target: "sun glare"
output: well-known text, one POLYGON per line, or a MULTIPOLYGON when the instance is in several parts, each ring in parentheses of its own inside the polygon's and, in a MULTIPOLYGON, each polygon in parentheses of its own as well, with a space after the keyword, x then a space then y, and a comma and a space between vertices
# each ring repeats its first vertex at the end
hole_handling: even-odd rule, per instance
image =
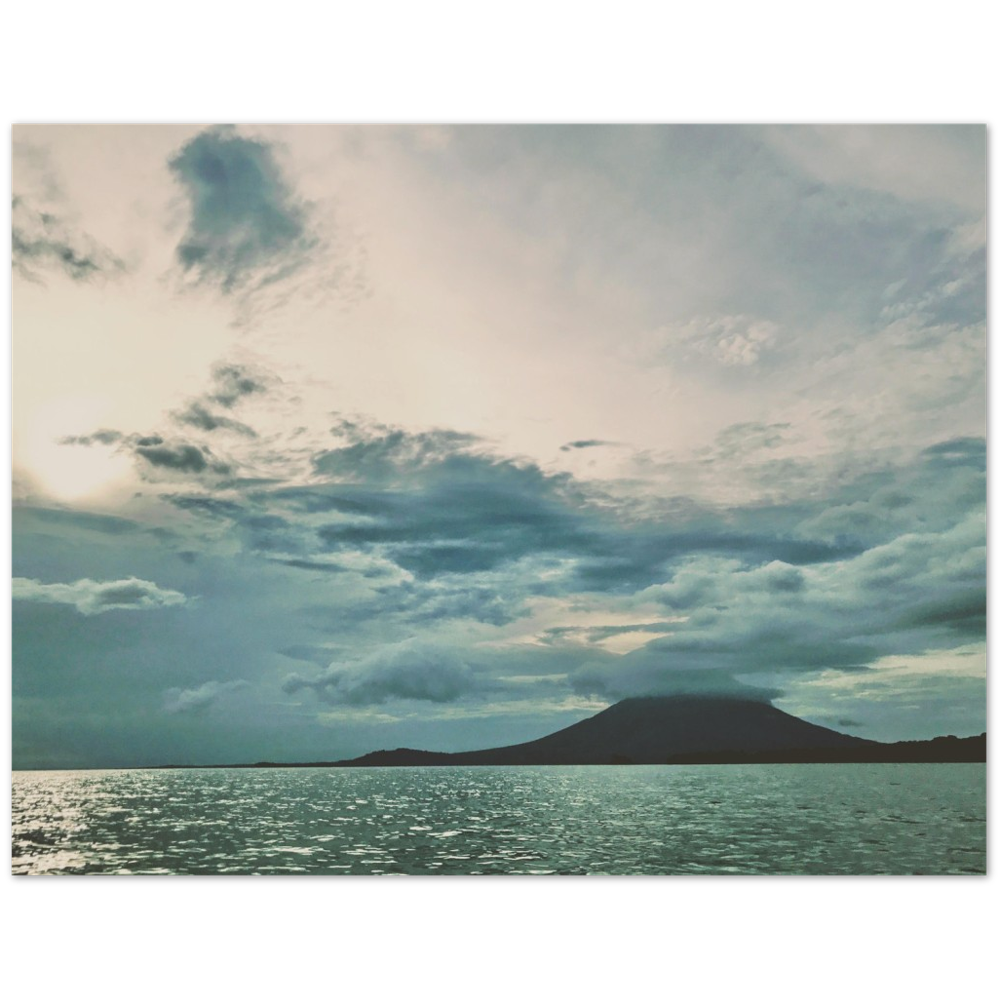
POLYGON ((97 429, 103 408, 98 400, 84 398, 55 400, 42 405, 25 417, 23 429, 16 429, 15 463, 26 470, 47 492, 59 499, 71 500, 92 496, 128 475, 130 464, 127 457, 116 453, 113 447, 99 444, 84 445, 62 444, 62 440, 71 436, 85 434, 97 429))

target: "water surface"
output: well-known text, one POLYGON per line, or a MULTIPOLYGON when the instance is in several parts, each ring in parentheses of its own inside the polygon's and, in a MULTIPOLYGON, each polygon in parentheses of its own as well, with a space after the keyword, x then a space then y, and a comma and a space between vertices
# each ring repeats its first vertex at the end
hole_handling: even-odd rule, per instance
POLYGON ((578 766, 232 770, 227 769, 13 772, 13 871, 17 873, 97 874, 961 874, 986 872, 986 773, 985 764, 836 764, 820 765, 578 766))

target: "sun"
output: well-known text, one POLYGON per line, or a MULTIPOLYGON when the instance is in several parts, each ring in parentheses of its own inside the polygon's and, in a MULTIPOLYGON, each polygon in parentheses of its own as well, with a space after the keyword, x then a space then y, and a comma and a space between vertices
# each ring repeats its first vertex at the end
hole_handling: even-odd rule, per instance
POLYGON ((22 469, 50 495, 57 499, 72 500, 93 497, 126 478, 131 470, 128 457, 117 452, 113 446, 95 444, 83 446, 59 443, 68 437, 90 433, 101 426, 100 419, 107 406, 94 397, 67 397, 41 403, 19 419, 14 428, 14 466, 22 469))

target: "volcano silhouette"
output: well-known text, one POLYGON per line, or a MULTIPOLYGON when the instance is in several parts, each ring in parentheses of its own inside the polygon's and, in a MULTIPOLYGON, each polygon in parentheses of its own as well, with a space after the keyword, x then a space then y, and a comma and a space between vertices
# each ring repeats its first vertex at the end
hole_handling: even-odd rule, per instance
POLYGON ((516 745, 458 753, 441 753, 408 749, 382 750, 342 763, 357 766, 386 766, 447 764, 460 765, 667 763, 687 758, 723 759, 769 755, 776 757, 833 759, 839 754, 868 753, 887 745, 854 737, 799 719, 764 702, 728 697, 671 696, 667 697, 630 698, 615 704, 598 714, 545 737, 516 745))

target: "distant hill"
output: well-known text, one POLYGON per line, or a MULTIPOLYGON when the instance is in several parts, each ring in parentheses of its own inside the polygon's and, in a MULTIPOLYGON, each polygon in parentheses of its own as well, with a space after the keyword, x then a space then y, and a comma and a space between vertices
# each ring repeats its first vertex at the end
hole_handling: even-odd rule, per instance
MULTIPOLYGON (((376 751, 355 759, 298 766, 399 766, 565 764, 750 763, 781 762, 910 762, 985 761, 985 735, 963 739, 943 736, 934 740, 886 744, 854 737, 802 720, 765 703, 735 698, 683 696, 626 699, 593 716, 541 739, 511 746, 457 753, 432 752, 405 748, 376 751)), ((264 763, 255 766, 283 766, 264 763)))

